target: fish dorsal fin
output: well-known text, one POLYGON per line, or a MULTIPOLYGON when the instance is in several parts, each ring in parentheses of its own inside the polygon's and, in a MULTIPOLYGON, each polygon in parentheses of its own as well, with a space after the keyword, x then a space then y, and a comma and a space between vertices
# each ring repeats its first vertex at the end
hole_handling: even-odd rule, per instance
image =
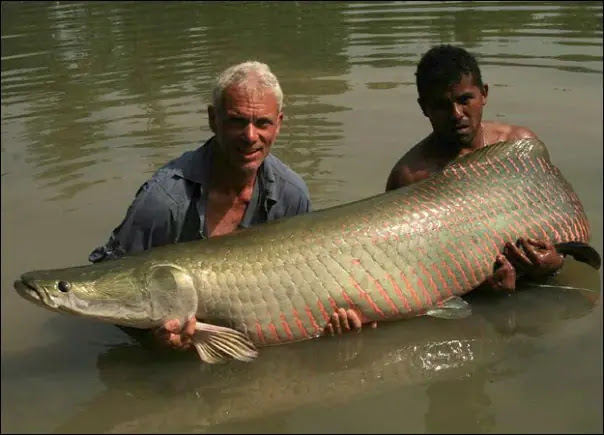
POLYGON ((494 143, 459 157, 451 162, 449 166, 489 159, 504 159, 509 157, 516 159, 535 159, 540 157, 549 162, 550 158, 549 153, 544 143, 536 138, 527 138, 514 141, 505 141, 494 143))

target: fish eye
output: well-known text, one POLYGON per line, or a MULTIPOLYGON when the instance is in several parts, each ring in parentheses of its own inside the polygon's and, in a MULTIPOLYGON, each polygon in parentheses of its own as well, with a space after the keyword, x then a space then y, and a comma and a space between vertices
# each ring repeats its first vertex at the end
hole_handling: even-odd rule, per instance
POLYGON ((59 281, 57 285, 57 288, 62 292, 68 292, 70 289, 70 283, 66 281, 59 281))

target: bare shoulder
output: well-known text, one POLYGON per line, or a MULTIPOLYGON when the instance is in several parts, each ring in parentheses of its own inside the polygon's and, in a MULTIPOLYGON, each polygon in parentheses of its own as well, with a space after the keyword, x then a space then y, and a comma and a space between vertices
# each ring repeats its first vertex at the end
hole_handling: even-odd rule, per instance
POLYGON ((429 156, 425 139, 415 145, 399 159, 392 169, 388 177, 386 184, 386 191, 396 189, 416 182, 428 176, 433 170, 432 168, 434 165, 429 156))
POLYGON ((538 138, 536 134, 531 130, 525 127, 521 126, 510 125, 509 140, 516 140, 534 138, 538 138))
POLYGON ((539 138, 533 131, 526 127, 515 125, 485 121, 483 124, 485 128, 488 143, 493 143, 501 141, 510 141, 533 138, 539 138))

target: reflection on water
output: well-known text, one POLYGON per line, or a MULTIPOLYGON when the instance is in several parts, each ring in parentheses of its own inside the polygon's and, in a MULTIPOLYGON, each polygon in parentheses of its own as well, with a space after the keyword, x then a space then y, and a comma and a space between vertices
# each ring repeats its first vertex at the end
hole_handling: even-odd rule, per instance
MULTIPOLYGON (((485 117, 528 126, 542 136, 553 158, 583 200, 594 233, 593 246, 602 253, 602 186, 592 180, 602 180, 602 2, 481 2, 113 2, 5 2, 1 3, 2 207, 2 431, 221 431, 450 432, 601 430, 601 304, 577 293, 535 288, 508 298, 473 298, 475 316, 455 324, 424 318, 410 325, 390 325, 355 336, 267 350, 257 365, 201 368, 194 358, 154 355, 129 342, 125 336, 110 325, 97 325, 33 309, 13 293, 12 280, 26 270, 83 263, 89 251, 103 241, 122 216, 138 186, 160 165, 201 143, 210 136, 206 113, 213 77, 228 65, 253 58, 267 62, 280 79, 285 95, 285 122, 273 151, 307 180, 315 210, 381 192, 392 163, 430 130, 416 103, 414 68, 423 51, 440 42, 461 44, 477 55, 490 91, 485 117)), ((556 279, 562 285, 599 289, 601 276, 571 261, 556 279)))

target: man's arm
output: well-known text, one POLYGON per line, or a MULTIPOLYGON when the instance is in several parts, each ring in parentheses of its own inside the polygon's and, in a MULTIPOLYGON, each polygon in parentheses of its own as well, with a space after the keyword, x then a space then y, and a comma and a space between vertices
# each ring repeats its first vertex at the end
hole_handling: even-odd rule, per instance
POLYGON ((115 259, 127 254, 131 254, 145 250, 152 247, 170 243, 175 241, 173 220, 171 199, 165 193, 157 181, 151 179, 140 187, 119 226, 114 229, 107 243, 94 249, 89 256, 89 261, 95 263, 101 261, 115 259))
POLYGON ((490 121, 484 121, 483 125, 486 131, 487 144, 490 144, 502 141, 514 141, 524 139, 538 138, 538 136, 531 130, 526 127, 490 121))
POLYGON ((433 162, 426 155, 427 137, 415 145, 396 162, 388 176, 385 190, 390 191, 419 181, 429 176, 434 169, 432 168, 433 162))
POLYGON ((291 178, 286 181, 282 181, 280 202, 282 202, 281 206, 268 216, 268 220, 273 220, 311 212, 312 208, 310 196, 307 186, 300 178, 291 178))
POLYGON ((295 214, 300 214, 307 213, 312 211, 312 206, 310 198, 311 197, 307 194, 301 194, 298 201, 298 205, 295 214))
POLYGON ((518 140, 523 139, 538 138, 536 134, 531 130, 527 128, 519 126, 512 126, 511 128, 509 141, 510 140, 518 140))
POLYGON ((413 177, 410 170, 401 160, 393 167, 387 179, 385 191, 390 191, 413 183, 413 177))

